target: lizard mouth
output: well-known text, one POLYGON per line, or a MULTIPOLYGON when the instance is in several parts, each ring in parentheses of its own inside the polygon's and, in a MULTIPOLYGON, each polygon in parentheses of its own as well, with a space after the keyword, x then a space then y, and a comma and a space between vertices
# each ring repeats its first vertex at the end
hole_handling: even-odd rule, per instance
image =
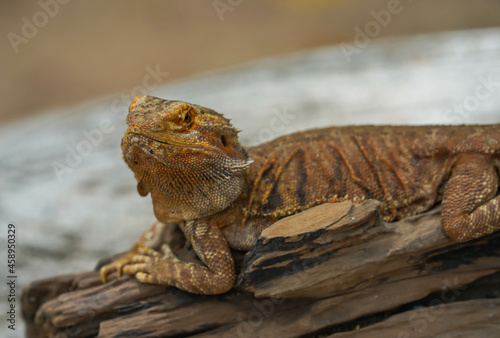
POLYGON ((129 137, 133 135, 134 136, 140 139, 146 140, 148 141, 152 141, 163 144, 170 147, 182 149, 193 149, 207 151, 210 150, 199 146, 195 146, 183 143, 170 140, 166 140, 161 138, 155 137, 151 135, 146 135, 142 133, 138 133, 133 131, 128 131, 129 137))
POLYGON ((179 143, 173 142, 170 140, 166 140, 154 137, 150 135, 145 135, 141 133, 131 132, 128 133, 131 135, 144 139, 156 142, 170 146, 175 147, 184 148, 188 146, 179 143))

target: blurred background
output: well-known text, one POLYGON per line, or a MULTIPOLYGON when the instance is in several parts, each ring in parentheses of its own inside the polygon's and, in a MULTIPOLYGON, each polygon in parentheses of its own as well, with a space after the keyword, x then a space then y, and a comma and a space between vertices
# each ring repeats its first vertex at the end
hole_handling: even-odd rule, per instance
MULTIPOLYGON (((235 126, 244 130, 240 135, 243 145, 259 143, 280 135, 298 130, 329 125, 360 124, 499 123, 500 85, 500 0, 358 0, 301 0, 119 1, 19 0, 0 2, 0 30, 4 37, 0 46, 0 208, 1 221, 16 224, 18 231, 17 265, 19 276, 18 291, 34 280, 50 276, 91 270, 98 259, 126 250, 154 220, 150 198, 139 198, 132 172, 124 165, 119 145, 126 126, 124 116, 131 99, 145 89, 148 94, 171 99, 179 99, 213 108, 231 118, 235 126), (284 123, 279 130, 271 128, 278 117, 284 123), (103 122, 113 128, 103 131, 103 122)), ((19 331, 14 334, 1 326, 0 337, 19 337, 19 331)), ((7 309, 7 296, 0 298, 0 309, 7 309)), ((5 243, 6 233, 1 231, 0 243, 5 243)), ((7 292, 6 284, 1 284, 0 293, 7 292)), ((0 262, 7 254, 0 248, 0 262)))
MULTIPOLYGON (((161 72, 169 72, 166 82, 256 59, 339 43, 352 43, 356 26, 362 27, 373 18, 371 10, 386 8, 393 1, 303 0, 251 0, 173 1, 132 1, 128 0, 96 1, 41 0, 37 1, 1 1, 0 6, 0 28, 4 38, 0 47, 1 74, 0 79, 0 123, 40 114, 52 108, 64 108, 92 98, 123 91, 128 91, 143 80, 146 66, 161 64, 161 72)), ((389 26, 383 28, 375 38, 452 30, 459 30, 500 26, 500 0, 428 0, 416 1, 402 0, 400 6, 408 9, 393 17, 389 26)))

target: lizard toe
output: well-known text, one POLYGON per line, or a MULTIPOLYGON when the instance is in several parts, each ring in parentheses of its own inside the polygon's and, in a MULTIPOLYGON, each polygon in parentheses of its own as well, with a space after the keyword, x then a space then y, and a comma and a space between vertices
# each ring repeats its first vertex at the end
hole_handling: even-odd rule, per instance
POLYGON ((134 264, 127 265, 123 268, 123 272, 128 275, 132 275, 140 273, 148 273, 149 270, 147 266, 149 264, 141 263, 138 263, 134 264))
POLYGON ((152 273, 154 264, 157 259, 146 255, 137 254, 132 256, 128 264, 123 267, 123 272, 128 275, 133 275, 139 273, 152 273))
POLYGON ((112 274, 114 272, 116 272, 117 277, 121 277, 122 276, 124 267, 131 263, 136 255, 135 253, 129 252, 129 253, 106 265, 102 267, 101 267, 100 271, 101 281, 106 284, 108 276, 112 274))
POLYGON ((105 284, 107 281, 107 277, 109 273, 110 275, 110 271, 108 271, 107 266, 102 266, 100 270, 100 278, 103 284, 105 284))
POLYGON ((169 245, 167 244, 163 244, 161 248, 161 252, 163 253, 164 258, 170 259, 174 259, 175 257, 175 256, 172 251, 169 245))
POLYGON ((141 244, 137 246, 137 253, 144 256, 156 257, 160 257, 161 255, 159 252, 151 248, 141 244))
POLYGON ((154 275, 142 272, 138 272, 135 276, 138 281, 145 283, 158 284, 158 280, 156 279, 154 275))
POLYGON ((140 263, 151 263, 153 260, 153 258, 149 256, 139 254, 132 256, 130 263, 135 263, 133 264, 140 263))

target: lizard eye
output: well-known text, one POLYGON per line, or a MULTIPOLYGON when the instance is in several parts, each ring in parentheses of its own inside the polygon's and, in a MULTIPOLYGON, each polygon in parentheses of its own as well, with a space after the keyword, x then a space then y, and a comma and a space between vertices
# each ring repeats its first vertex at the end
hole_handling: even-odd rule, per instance
POLYGON ((190 112, 186 112, 184 116, 183 121, 186 124, 190 124, 192 122, 192 118, 190 112))

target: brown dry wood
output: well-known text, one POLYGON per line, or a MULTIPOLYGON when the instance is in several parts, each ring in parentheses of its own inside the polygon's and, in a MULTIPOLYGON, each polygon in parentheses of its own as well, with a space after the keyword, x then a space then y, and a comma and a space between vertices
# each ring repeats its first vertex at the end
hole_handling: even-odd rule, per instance
MULTIPOLYGON (((325 204, 281 220, 263 232, 258 242, 245 257, 240 253, 235 253, 240 272, 235 290, 220 296, 197 296, 176 289, 142 284, 129 277, 122 277, 102 286, 97 271, 58 277, 32 283, 23 292, 23 313, 29 324, 29 336, 83 337, 97 335, 104 337, 128 335, 133 336, 170 336, 187 335, 240 337, 245 336, 291 336, 340 334, 344 335, 389 336, 398 331, 414 336, 450 332, 488 333, 500 328, 498 313, 499 298, 489 299, 484 297, 498 297, 500 283, 493 276, 500 276, 500 233, 473 242, 460 244, 451 242, 441 231, 438 208, 424 214, 393 223, 384 223, 377 212, 378 201, 367 201, 359 205, 348 203, 325 204), (421 310, 432 311, 432 306, 440 306, 441 312, 422 329, 422 321, 414 320, 421 310), (416 303, 430 295, 439 301, 421 305, 416 303), (463 294, 465 289, 471 295, 468 299, 452 298, 456 293, 463 294), (492 280, 477 285, 484 277, 492 280), (440 304, 449 299, 462 301, 440 304), (489 289, 489 294, 473 292, 489 289), (414 303, 425 308, 412 309, 414 303), (367 326, 357 331, 358 325, 367 326)), ((196 258, 178 230, 172 224, 165 240, 173 243, 173 250, 181 259, 192 260, 196 258)))
POLYGON ((456 302, 448 304, 441 304, 422 309, 410 311, 395 315, 385 321, 366 328, 362 329, 357 332, 346 332, 329 336, 332 337, 364 337, 368 338, 381 337, 430 337, 440 336, 441 337, 498 337, 500 330, 500 298, 493 299, 480 299, 463 302, 456 302))

